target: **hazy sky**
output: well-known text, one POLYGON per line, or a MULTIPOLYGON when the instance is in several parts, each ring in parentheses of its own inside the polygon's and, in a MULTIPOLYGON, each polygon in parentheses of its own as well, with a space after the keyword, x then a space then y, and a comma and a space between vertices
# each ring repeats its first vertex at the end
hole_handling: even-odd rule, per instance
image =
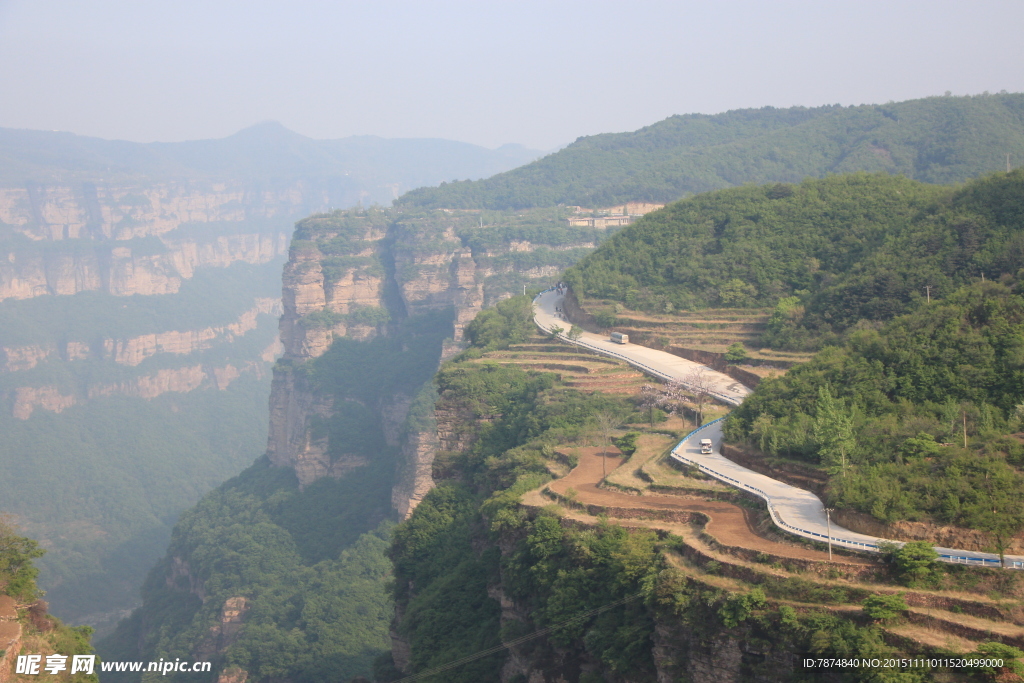
POLYGON ((335 138, 367 133, 388 137, 440 137, 494 146, 513 141, 544 150, 593 133, 633 130, 677 113, 714 113, 741 107, 872 103, 934 95, 1024 90, 1024 3, 1019 0, 820 0, 650 1, 636 0, 435 2, 428 0, 358 2, 301 0, 0 0, 0 127, 68 130, 85 135, 143 141, 222 137, 269 118, 312 138, 335 138))

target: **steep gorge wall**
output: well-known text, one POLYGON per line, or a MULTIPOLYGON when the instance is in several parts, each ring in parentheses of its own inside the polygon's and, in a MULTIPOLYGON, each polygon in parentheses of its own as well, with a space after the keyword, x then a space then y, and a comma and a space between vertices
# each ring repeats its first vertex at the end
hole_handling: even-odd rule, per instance
MULTIPOLYGON (((87 291, 115 297, 174 295, 203 268, 227 269, 235 264, 264 265, 286 254, 293 219, 329 202, 331 198, 299 181, 274 189, 237 182, 154 182, 140 177, 137 181, 114 184, 88 182, 65 185, 27 184, 21 187, 0 187, 0 303, 45 297, 71 296, 87 291)), ((216 365, 197 361, 196 353, 216 347, 225 348, 259 326, 258 317, 281 314, 277 299, 256 295, 245 310, 236 309, 235 318, 197 329, 167 329, 140 335, 98 338, 69 329, 62 335, 30 344, 6 343, 0 338, 0 374, 32 370, 41 364, 67 364, 72 373, 78 361, 100 361, 133 368, 162 353, 180 358, 177 367, 141 368, 135 376, 106 382, 91 378, 73 390, 28 376, 8 377, 0 388, 14 417, 27 420, 36 408, 57 412, 91 398, 120 394, 145 398, 204 387, 225 388, 244 371, 264 375, 279 349, 275 342, 216 365)))
POLYGON ((0 188, 0 235, 7 238, 0 246, 6 253, 0 260, 0 301, 50 295, 71 295, 84 291, 101 291, 117 296, 168 294, 179 291, 182 280, 191 278, 200 267, 226 267, 236 262, 265 263, 286 252, 291 220, 305 210, 309 203, 298 186, 279 192, 254 193, 220 184, 204 189, 175 184, 147 185, 101 188, 86 183, 84 190, 67 187, 0 188))
POLYGON ((137 366, 148 358, 164 353, 182 355, 209 348, 216 343, 229 343, 257 327, 259 315, 281 315, 280 300, 262 297, 255 300, 254 306, 240 315, 236 321, 222 326, 210 326, 196 330, 172 330, 126 338, 105 338, 97 342, 85 340, 71 340, 34 345, 16 346, 0 346, 0 372, 15 372, 32 369, 47 358, 57 357, 66 361, 84 360, 90 358, 104 358, 120 365, 137 366))
MULTIPOLYGON (((318 389, 296 368, 325 354, 335 339, 344 337, 364 341, 392 333, 405 318, 445 311, 452 313, 451 337, 444 343, 438 362, 464 348, 464 327, 488 304, 520 292, 520 282, 544 282, 562 267, 558 264, 520 267, 514 262, 501 262, 501 256, 532 251, 539 246, 523 240, 508 242, 496 248, 475 251, 467 243, 458 218, 442 212, 407 218, 397 214, 366 214, 356 222, 353 213, 338 212, 313 217, 299 224, 284 272, 280 332, 284 361, 274 368, 268 453, 274 465, 294 468, 303 487, 323 476, 338 476, 351 467, 329 460, 327 439, 314 437, 313 424, 332 415, 335 399, 318 389), (494 275, 513 275, 514 286, 494 281, 494 275), (345 251, 339 255, 338 244, 343 242, 345 251)), ((406 429, 387 438, 402 450, 392 494, 393 508, 406 518, 433 486, 431 470, 435 453, 443 446, 437 432, 445 430, 441 417, 437 428, 406 429)), ((388 424, 402 425, 412 399, 399 394, 374 407, 388 424)), ((593 247, 593 241, 571 247, 583 251, 593 247)))
POLYGON ((258 185, 248 181, 178 181, 140 176, 116 183, 78 182, 0 186, 0 416, 10 439, 0 450, 0 461, 13 463, 0 478, 0 497, 48 547, 48 559, 41 560, 42 580, 59 615, 75 622, 102 626, 135 602, 147 559, 155 549, 140 550, 127 541, 134 535, 158 537, 201 490, 233 474, 260 449, 252 435, 260 426, 271 366, 280 352, 275 319, 282 313, 277 282, 295 220, 332 200, 298 180, 258 185), (97 532, 97 541, 84 552, 66 529, 71 517, 97 532), (126 439, 127 431, 169 445, 159 457, 170 470, 152 478, 156 450, 143 439, 126 439), (52 479, 52 496, 65 502, 57 512, 42 497, 18 495, 52 479), (99 568, 132 565, 118 577, 119 595, 104 589, 113 583, 99 568), (90 472, 78 485, 56 474, 54 459, 64 452, 59 470, 90 472), (127 505, 116 486, 98 489, 119 476, 136 495, 127 505), (226 445, 218 433, 218 423, 245 431, 226 445), (198 414, 217 416, 200 425, 186 423, 198 414), (140 520, 159 520, 144 532, 140 520), (112 464, 130 460, 138 470, 112 464), (162 491, 147 490, 157 479, 162 491))

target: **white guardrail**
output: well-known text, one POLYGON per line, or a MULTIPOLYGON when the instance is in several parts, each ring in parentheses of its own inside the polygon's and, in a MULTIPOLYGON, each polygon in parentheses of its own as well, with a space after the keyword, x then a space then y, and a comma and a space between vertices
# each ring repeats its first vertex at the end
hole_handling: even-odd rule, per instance
MULTIPOLYGON (((730 485, 756 494, 766 502, 769 513, 774 523, 781 528, 794 534, 817 541, 829 542, 828 535, 800 528, 785 521, 778 512, 770 495, 761 489, 739 481, 704 464, 689 458, 680 452, 686 443, 699 432, 727 418, 723 417, 707 423, 687 434, 673 449, 670 454, 672 458, 685 464, 697 467, 699 471, 704 472, 730 485)), ((558 338, 566 342, 617 358, 652 375, 668 381, 679 381, 653 368, 614 351, 596 346, 580 339, 574 340, 562 333, 558 333, 558 338)), ((1000 567, 1000 560, 987 557, 964 556, 940 552, 939 560, 944 562, 982 566, 1000 567)), ((832 536, 831 542, 848 548, 871 552, 880 552, 878 544, 854 541, 832 536)), ((714 396, 731 405, 739 405, 742 401, 733 397, 709 391, 714 396)), ((1005 567, 1009 569, 1024 569, 1024 561, 1007 561, 1005 567)), ((551 287, 537 294, 533 303, 542 295, 556 288, 551 287)), ((550 334, 552 328, 546 328, 534 319, 539 328, 550 334)))
MULTIPOLYGON (((697 433, 727 418, 722 417, 701 426, 687 434, 673 449, 670 454, 672 458, 682 463, 697 467, 699 471, 704 472, 735 487, 754 493, 766 501, 768 510, 774 523, 794 534, 814 540, 828 542, 828 535, 800 528, 785 521, 778 512, 769 494, 754 486, 739 481, 723 473, 718 472, 704 464, 694 460, 679 452, 697 433)), ((999 559, 956 555, 940 553, 939 559, 946 562, 1000 567, 999 559)), ((853 541, 832 535, 831 542, 855 549, 864 550, 871 552, 879 552, 878 544, 853 541)), ((1006 568, 1024 569, 1024 561, 1006 562, 1006 568)))

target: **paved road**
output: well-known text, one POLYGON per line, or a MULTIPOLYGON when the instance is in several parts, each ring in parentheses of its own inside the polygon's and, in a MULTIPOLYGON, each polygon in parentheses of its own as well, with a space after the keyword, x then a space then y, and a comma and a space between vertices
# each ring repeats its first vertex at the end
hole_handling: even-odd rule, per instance
MULTIPOLYGON (((722 425, 719 419, 687 435, 672 451, 672 457, 681 462, 692 465, 726 483, 755 494, 766 500, 770 514, 780 528, 794 534, 824 542, 829 539, 829 527, 822 502, 812 493, 747 469, 725 458, 718 450, 722 440, 722 425), (711 438, 716 447, 712 454, 700 454, 699 440, 703 438, 711 438)), ((561 340, 621 359, 648 373, 666 380, 683 380, 698 364, 664 352, 633 344, 616 344, 603 335, 584 332, 575 343, 562 334, 561 340)), ((570 325, 560 314, 562 295, 556 290, 546 290, 534 299, 535 323, 547 333, 556 326, 568 329, 570 325)), ((832 523, 831 540, 834 546, 877 552, 879 542, 886 540, 857 533, 832 523)), ((724 402, 737 406, 750 393, 749 389, 725 374, 707 370, 714 383, 714 395, 724 402)), ((969 565, 999 567, 999 557, 995 554, 936 547, 941 560, 969 565)), ((1005 556, 1007 568, 1024 569, 1024 556, 1005 556)))
MULTIPOLYGON (((698 363, 670 354, 634 344, 620 344, 610 341, 610 337, 583 331, 577 345, 621 359, 646 372, 666 380, 685 382, 686 377, 698 368, 705 368, 705 378, 710 380, 713 386, 712 394, 717 398, 732 405, 739 405, 750 392, 749 388, 724 373, 716 372, 698 363)), ((547 333, 556 326, 569 330, 570 326, 557 310, 561 308, 562 296, 555 291, 549 290, 535 298, 535 323, 547 333)), ((563 341, 571 341, 563 335, 563 341)))

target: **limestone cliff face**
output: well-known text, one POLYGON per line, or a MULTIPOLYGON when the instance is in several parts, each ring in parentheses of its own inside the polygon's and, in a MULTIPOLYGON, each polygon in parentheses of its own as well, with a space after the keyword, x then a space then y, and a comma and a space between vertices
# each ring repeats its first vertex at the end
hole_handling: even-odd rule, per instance
POLYGON ((106 338, 100 342, 74 341, 22 346, 0 346, 0 371, 15 372, 31 369, 49 357, 58 357, 66 361, 84 360, 90 358, 104 358, 121 365, 136 366, 148 358, 161 354, 186 355, 210 348, 219 343, 230 343, 257 328, 259 315, 281 315, 280 299, 257 298, 251 308, 241 314, 236 321, 222 326, 213 326, 195 330, 174 330, 121 339, 106 338))
MULTIPOLYGON (((331 397, 319 395, 297 367, 323 355, 338 337, 366 340, 389 332, 396 321, 433 311, 451 310, 453 314, 452 337, 444 344, 439 361, 463 348, 464 328, 480 310, 500 299, 521 292, 522 282, 553 277, 564 267, 561 261, 549 265, 532 261, 501 260, 508 254, 533 253, 539 246, 524 240, 513 240, 502 246, 476 250, 466 239, 466 221, 446 211, 412 217, 372 211, 319 214, 299 223, 284 271, 280 333, 285 361, 275 368, 271 397, 271 420, 267 450, 273 463, 294 468, 304 486, 322 476, 340 476, 358 463, 337 464, 329 462, 326 438, 314 438, 312 423, 330 416, 336 408, 331 397), (494 276, 509 276, 506 282, 493 283, 494 276)), ((462 446, 454 421, 439 413, 436 430, 405 430, 399 444, 402 456, 392 494, 393 507, 405 518, 434 485, 431 473, 436 450, 462 446)), ((386 424, 402 424, 409 404, 396 399, 374 408, 386 424)), ((550 252, 589 249, 594 243, 552 247, 550 252)))
POLYGON ((191 183, 168 183, 116 186, 87 183, 75 187, 34 185, 26 187, 0 188, 0 220, 34 241, 55 241, 86 238, 95 239, 125 240, 151 235, 163 235, 189 223, 239 222, 256 218, 288 217, 305 213, 311 201, 319 203, 300 183, 278 191, 259 191, 236 184, 214 183, 199 188, 191 183))
POLYGON ((409 314, 415 314, 453 304, 454 289, 452 278, 452 269, 458 253, 461 261, 461 244, 451 226, 442 230, 430 231, 414 224, 401 224, 395 228, 394 257, 395 269, 403 302, 409 314))
POLYGON ((439 441, 435 432, 428 431, 410 433, 402 447, 402 461, 396 482, 392 490, 392 505, 401 519, 407 519, 416 507, 434 486, 432 471, 434 457, 439 449, 439 441))
POLYGON ((123 187, 98 187, 89 183, 79 188, 63 187, 0 188, 0 221, 25 240, 23 246, 8 247, 6 254, 0 255, 0 300, 30 298, 49 294, 69 295, 84 291, 102 291, 117 296, 165 294, 177 292, 183 280, 191 278, 199 267, 225 267, 235 262, 264 263, 287 252, 290 217, 303 214, 311 199, 300 185, 277 192, 254 193, 243 188, 216 184, 203 188, 166 184, 123 187), (264 226, 239 232, 225 225, 245 223, 264 226), (140 238, 157 239, 141 245, 140 238))
POLYGON ((284 362, 275 367, 271 391, 268 455, 274 465, 294 468, 302 487, 324 476, 341 477, 346 472, 367 462, 364 458, 352 457, 330 460, 326 436, 314 437, 310 422, 329 417, 334 408, 334 397, 315 392, 308 380, 295 371, 297 365, 323 355, 336 337, 346 336, 363 340, 371 338, 378 333, 378 326, 369 324, 359 317, 359 311, 383 309, 383 273, 378 260, 385 233, 371 223, 352 234, 354 253, 341 266, 317 246, 329 244, 339 237, 339 231, 326 227, 315 232, 316 240, 296 240, 283 273, 282 312, 280 330, 284 362))
POLYGON ((123 340, 106 339, 103 343, 104 356, 109 355, 116 363, 132 366, 138 365, 147 358, 163 353, 185 355, 212 347, 216 343, 229 343, 257 328, 257 319, 260 314, 281 314, 280 300, 268 298, 257 298, 253 307, 243 313, 236 322, 224 326, 208 327, 199 330, 177 331, 150 334, 123 340))
POLYGON ((54 385, 16 387, 9 395, 11 415, 17 419, 28 420, 36 409, 59 413, 86 400, 118 395, 146 399, 152 399, 167 393, 185 393, 204 388, 227 389, 230 384, 247 372, 257 376, 265 376, 265 363, 251 361, 246 363, 209 367, 198 364, 168 369, 163 369, 119 382, 105 383, 101 382, 87 386, 82 392, 64 390, 54 385))
MULTIPOLYGON (((139 181, 131 185, 81 183, 71 186, 0 187, 0 226, 4 227, 0 249, 0 302, 66 296, 92 291, 116 297, 174 295, 201 269, 224 268, 237 263, 265 264, 287 253, 292 220, 324 200, 298 183, 280 190, 257 190, 238 184, 139 181)), ((216 347, 227 345, 258 328, 258 317, 281 314, 279 300, 255 296, 251 307, 217 325, 196 329, 173 329, 135 336, 98 338, 71 330, 65 336, 23 345, 0 343, 0 374, 28 372, 45 362, 54 366, 66 362, 68 373, 84 375, 59 387, 37 377, 4 377, 0 397, 17 419, 28 419, 37 409, 59 413, 76 404, 99 396, 124 395, 148 399, 167 392, 185 392, 206 387, 226 388, 244 373, 264 374, 273 358, 239 356, 228 353, 213 365, 188 356, 216 347), (126 373, 86 371, 87 361, 139 368, 139 374, 123 380, 126 373), (141 364, 158 355, 179 356, 181 365, 152 370, 141 364), (103 373, 117 381, 98 379, 103 373)))
POLYGON ((286 229, 274 233, 221 236, 206 240, 161 240, 163 247, 160 253, 147 253, 152 247, 147 244, 145 249, 135 246, 77 240, 74 247, 39 250, 33 249, 9 251, 0 262, 0 299, 25 299, 48 295, 71 295, 86 291, 101 291, 117 296, 174 294, 179 291, 183 280, 190 279, 199 267, 225 267, 237 262, 255 264, 266 263, 285 253, 288 237, 286 229))

